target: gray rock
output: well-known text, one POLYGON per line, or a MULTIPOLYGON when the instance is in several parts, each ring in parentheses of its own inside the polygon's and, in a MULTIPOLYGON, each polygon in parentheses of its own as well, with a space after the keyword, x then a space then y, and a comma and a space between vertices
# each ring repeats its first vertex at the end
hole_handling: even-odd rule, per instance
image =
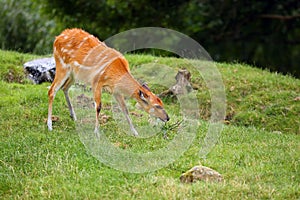
POLYGON ((216 171, 210 168, 203 166, 195 166, 180 176, 180 181, 183 183, 192 183, 197 181, 212 182, 221 182, 223 179, 222 175, 216 171))
POLYGON ((49 58, 46 58, 38 59, 27 62, 23 65, 26 73, 27 73, 29 79, 30 79, 36 84, 40 84, 44 82, 51 82, 54 80, 55 72, 55 61, 53 57, 49 58))

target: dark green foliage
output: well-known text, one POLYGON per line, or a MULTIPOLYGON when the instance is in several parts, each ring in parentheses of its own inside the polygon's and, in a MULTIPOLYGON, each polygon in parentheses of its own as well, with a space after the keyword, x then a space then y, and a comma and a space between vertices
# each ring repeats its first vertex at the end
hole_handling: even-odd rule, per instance
POLYGON ((181 10, 182 6, 186 4, 186 1, 181 0, 171 1, 172 0, 164 1, 149 1, 145 0, 139 1, 132 0, 126 1, 118 1, 114 0, 106 1, 80 1, 82 0, 74 1, 70 0, 66 1, 53 0, 43 0, 46 4, 44 12, 48 14, 50 13, 51 17, 55 17, 58 24, 63 24, 62 27, 81 27, 96 35, 103 40, 122 31, 134 28, 146 26, 163 27, 174 28, 178 27, 182 21, 178 20, 178 18, 182 12, 181 10))
POLYGON ((215 60, 230 61, 237 60, 253 64, 276 71, 293 74, 299 76, 300 74, 298 65, 300 57, 299 34, 300 21, 299 12, 300 5, 299 1, 294 0, 280 1, 276 0, 268 1, 237 1, 227 0, 222 2, 209 0, 200 1, 196 0, 183 1, 179 0, 173 1, 168 0, 160 1, 137 1, 133 0, 129 1, 119 1, 115 0, 105 1, 61 1, 45 0, 48 8, 57 17, 58 21, 63 23, 67 27, 79 26, 87 29, 98 36, 103 39, 125 30, 138 27, 151 26, 171 28, 187 34, 196 40, 205 47, 215 60))
POLYGON ((33 52, 41 54, 50 53, 52 49, 52 43, 54 39, 51 34, 54 27, 54 21, 44 18, 39 11, 42 6, 37 2, 28 1, 8 0, 1 0, 0 3, 1 10, 0 15, 0 44, 2 49, 16 50, 24 52, 33 52))
POLYGON ((237 60, 275 71, 292 74, 298 77, 300 76, 300 69, 297 65, 300 61, 300 1, 294 0, 248 1, 244 0, 240 1, 227 0, 223 1, 203 0, 165 0, 161 1, 137 0, 120 1, 116 0, 100 1, 88 0, 41 0, 33 1, 0 0, 0 7, 4 9, 0 14, 0 24, 2 28, 0 32, 0 40, 2 48, 8 49, 19 50, 24 52, 49 53, 55 36, 65 28, 78 27, 82 28, 104 40, 113 35, 129 29, 149 26, 170 28, 186 34, 198 41, 210 54, 216 61, 230 61, 237 60))
POLYGON ((300 2, 294 0, 280 1, 276 0, 268 1, 237 1, 227 0, 222 2, 209 0, 204 3, 195 3, 198 1, 191 1, 187 9, 189 13, 199 13, 189 17, 190 23, 187 28, 182 30, 190 30, 186 33, 193 37, 205 47, 215 60, 224 60, 228 61, 237 60, 253 64, 273 70, 297 75, 299 77, 300 73, 298 64, 300 60, 300 44, 299 40, 300 22, 300 2), (194 25, 198 23, 199 29, 194 25))

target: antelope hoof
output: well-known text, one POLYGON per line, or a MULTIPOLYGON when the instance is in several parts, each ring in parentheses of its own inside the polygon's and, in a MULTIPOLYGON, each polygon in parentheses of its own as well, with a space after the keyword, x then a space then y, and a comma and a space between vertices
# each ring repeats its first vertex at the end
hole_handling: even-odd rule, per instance
POLYGON ((72 121, 77 121, 77 119, 76 115, 70 115, 70 117, 74 120, 72 121))
POLYGON ((98 137, 99 139, 99 128, 95 128, 94 133, 97 139, 98 137))
POLYGON ((49 125, 48 123, 48 130, 51 131, 53 130, 52 125, 49 125))
POLYGON ((136 138, 139 134, 138 133, 135 129, 132 129, 133 134, 136 138))

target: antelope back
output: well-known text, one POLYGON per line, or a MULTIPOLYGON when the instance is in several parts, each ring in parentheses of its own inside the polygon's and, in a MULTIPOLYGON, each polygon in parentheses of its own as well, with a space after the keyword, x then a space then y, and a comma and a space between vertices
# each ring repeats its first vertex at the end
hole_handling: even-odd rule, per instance
POLYGON ((106 69, 114 60, 119 58, 123 58, 122 54, 115 50, 106 46, 105 43, 101 42, 94 36, 80 29, 67 29, 58 36, 56 38, 53 49, 54 53, 54 57, 59 64, 57 64, 57 70, 66 70, 70 69, 74 74, 76 79, 91 83, 96 81, 94 79, 96 75, 103 74, 106 69))

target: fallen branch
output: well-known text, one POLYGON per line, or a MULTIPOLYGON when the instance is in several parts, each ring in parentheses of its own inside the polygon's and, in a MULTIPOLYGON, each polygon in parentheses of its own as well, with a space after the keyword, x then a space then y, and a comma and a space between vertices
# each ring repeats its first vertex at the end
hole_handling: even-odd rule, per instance
MULTIPOLYGON (((176 81, 176 84, 172 86, 167 90, 164 91, 158 96, 162 97, 170 95, 175 95, 173 96, 184 94, 186 94, 192 91, 193 87, 190 82, 191 82, 191 74, 188 70, 184 69, 180 69, 175 77, 176 81)), ((197 88, 198 90, 198 87, 197 88)))

